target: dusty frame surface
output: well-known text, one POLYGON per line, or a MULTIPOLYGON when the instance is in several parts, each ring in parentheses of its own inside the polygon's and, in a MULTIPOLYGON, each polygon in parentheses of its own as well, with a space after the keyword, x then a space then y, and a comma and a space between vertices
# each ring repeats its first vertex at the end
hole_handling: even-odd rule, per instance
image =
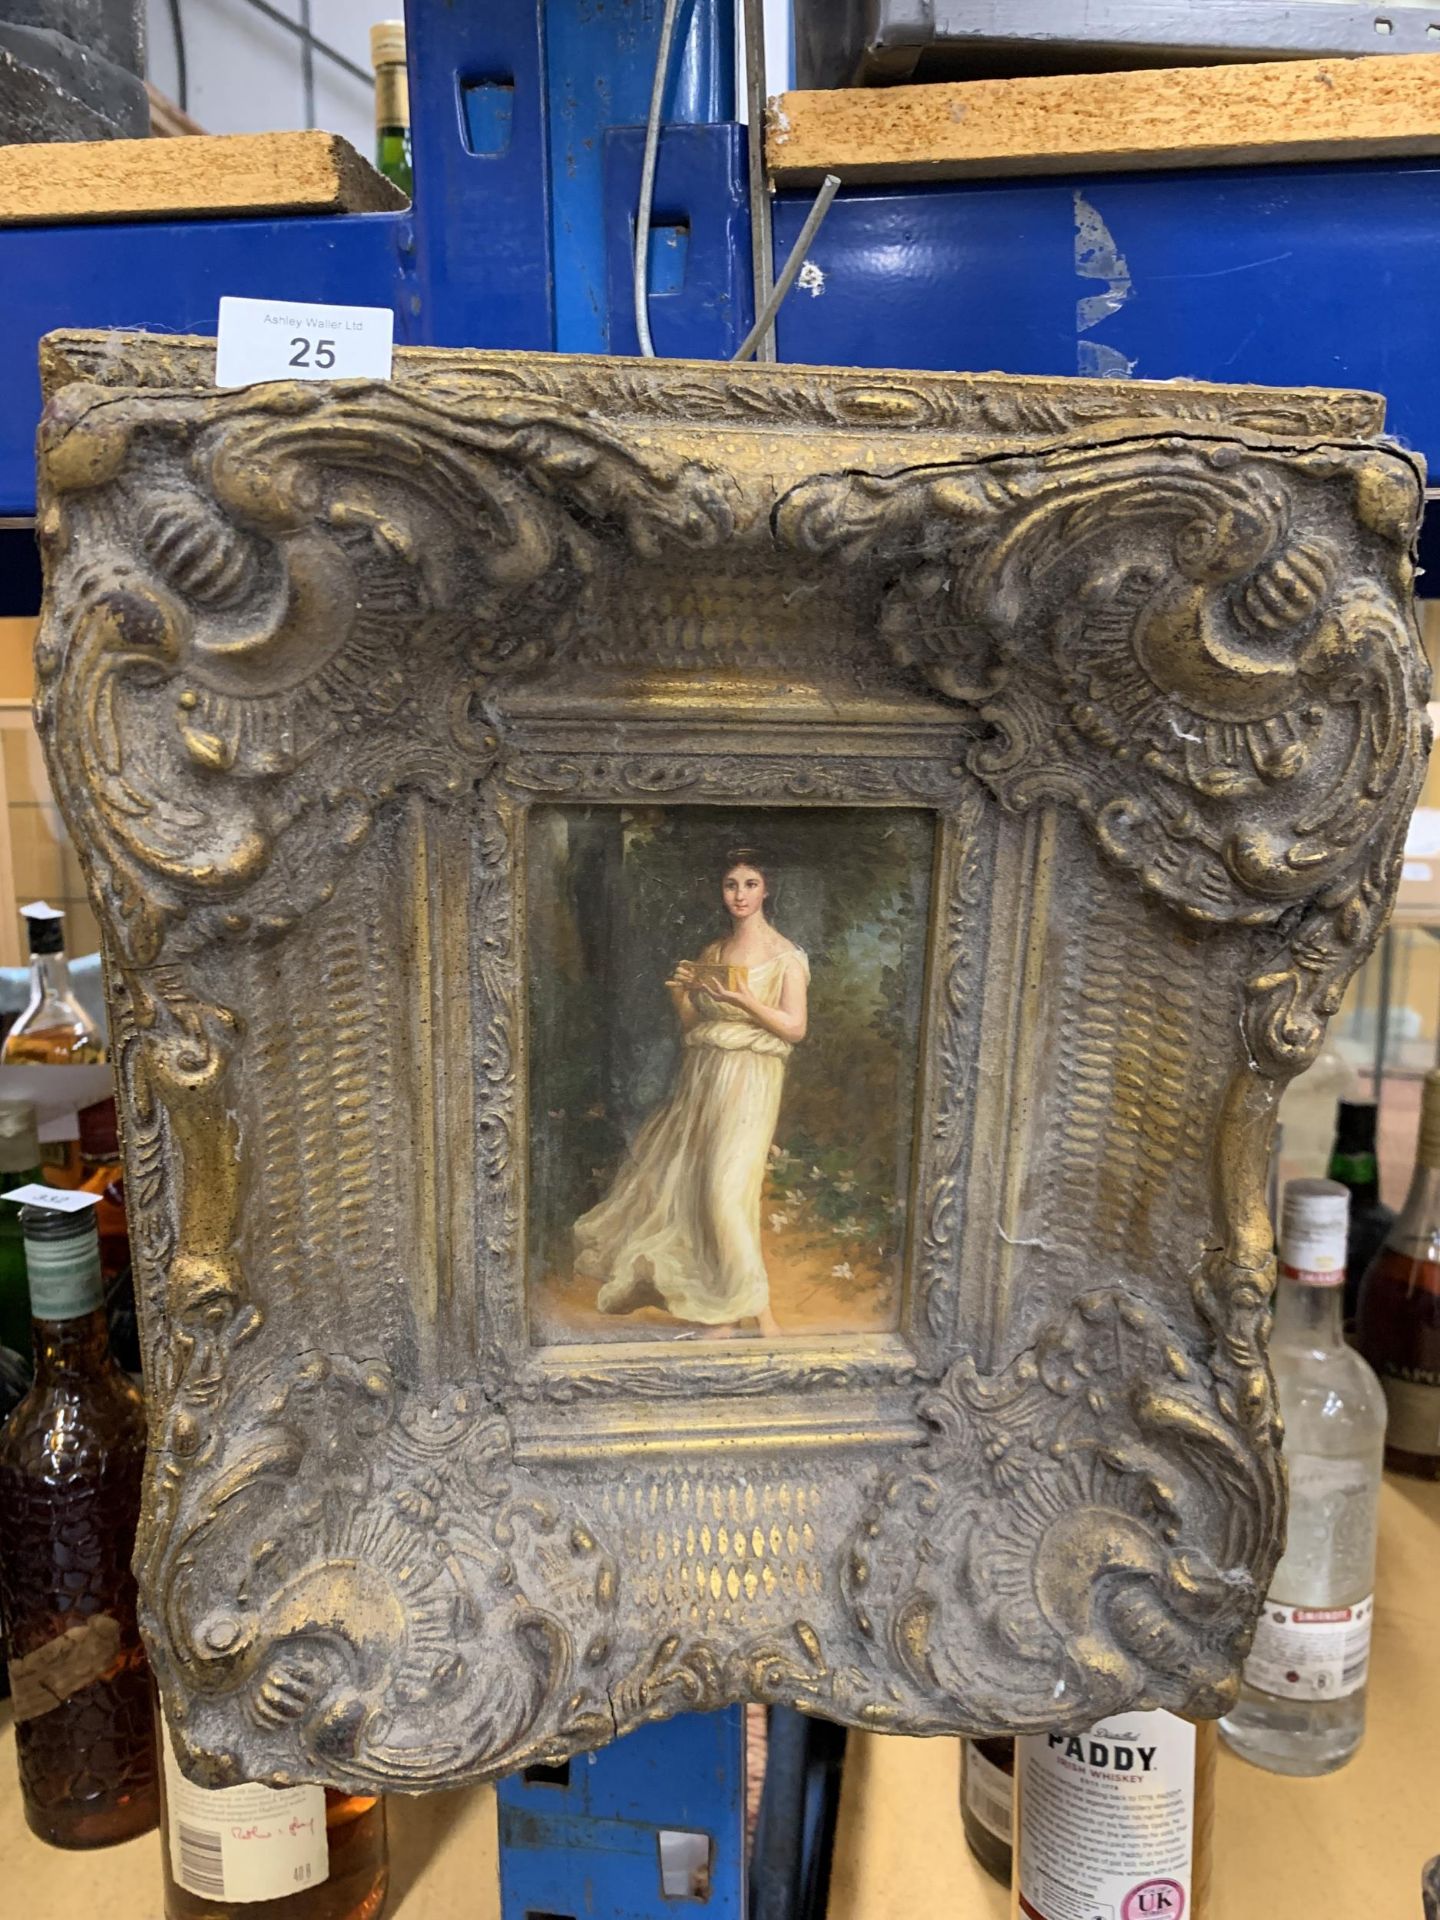
POLYGON ((741 1698, 786 1701, 859 1725, 914 1732, 1082 1725, 1131 1703, 1223 1711, 1279 1546, 1283 1489, 1264 1343, 1272 1268, 1263 1186, 1273 1108, 1383 924, 1424 759, 1427 677, 1409 602, 1421 479, 1413 458, 1377 445, 1379 402, 1359 395, 412 352, 393 383, 214 391, 208 343, 68 335, 47 342, 38 711, 54 781, 107 933, 153 1442, 139 1559, 144 1624, 183 1758, 208 1780, 318 1778, 363 1790, 446 1786, 592 1746, 645 1720, 741 1698), (526 822, 556 806, 924 809, 936 828, 902 1296, 893 1334, 544 1346, 530 1340, 522 1284, 531 1103, 524 987, 526 822))

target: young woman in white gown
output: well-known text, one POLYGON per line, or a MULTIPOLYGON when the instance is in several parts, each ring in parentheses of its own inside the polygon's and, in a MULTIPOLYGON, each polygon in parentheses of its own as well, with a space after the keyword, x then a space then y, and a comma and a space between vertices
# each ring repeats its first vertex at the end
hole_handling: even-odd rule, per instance
POLYGON ((806 955, 769 924, 765 867, 753 848, 727 855, 721 888, 731 934, 705 948, 700 965, 741 967, 745 984, 733 990, 698 975, 696 962, 681 962, 667 983, 682 1031, 683 1053, 676 1086, 668 1101, 643 1125, 607 1195, 574 1226, 576 1273, 598 1283, 597 1307, 618 1314, 658 1305, 678 1319, 720 1331, 753 1319, 761 1333, 778 1333, 760 1241, 760 1206, 768 1156, 774 1138, 787 1057, 806 1036, 809 967, 806 955))

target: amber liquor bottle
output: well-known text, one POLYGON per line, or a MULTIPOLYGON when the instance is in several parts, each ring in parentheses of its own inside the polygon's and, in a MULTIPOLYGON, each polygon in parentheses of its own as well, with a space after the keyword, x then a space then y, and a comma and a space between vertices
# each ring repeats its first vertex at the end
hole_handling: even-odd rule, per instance
POLYGON ((388 1886, 388 1855, 384 1800, 376 1796, 353 1796, 311 1785, 276 1789, 256 1784, 207 1791, 182 1775, 162 1716, 162 1850, 165 1920, 377 1920, 384 1908, 388 1886))
POLYGON ((1392 1471, 1440 1479, 1440 1069, 1428 1074, 1424 1084, 1417 1162, 1406 1201, 1362 1283, 1356 1333, 1357 1346, 1380 1378, 1389 1410, 1384 1463, 1392 1471))
MULTIPOLYGON (((104 1039, 72 991, 64 942, 63 913, 41 901, 22 908, 30 954, 29 1000, 0 1047, 0 1065, 63 1066, 98 1064, 107 1059, 104 1039)), ((74 1186, 80 1180, 81 1164, 78 1139, 44 1142, 42 1154, 44 1177, 51 1185, 74 1186)))
POLYGON ((0 1585, 22 1795, 27 1821, 39 1837, 64 1848, 99 1846, 130 1838, 156 1825, 158 1792, 149 1677, 135 1622, 136 1591, 130 1565, 140 1504, 145 1437, 141 1397, 110 1355, 94 1220, 88 1206, 73 1213, 25 1207, 21 1213, 33 1318, 36 1380, 0 1434, 0 1585))

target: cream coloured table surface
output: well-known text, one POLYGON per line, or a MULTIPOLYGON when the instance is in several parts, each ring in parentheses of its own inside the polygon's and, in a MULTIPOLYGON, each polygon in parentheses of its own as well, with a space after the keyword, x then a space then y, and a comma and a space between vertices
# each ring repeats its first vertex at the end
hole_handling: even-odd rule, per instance
MULTIPOLYGON (((0 1739, 0 1915, 17 1920, 163 1920, 158 1834, 154 1832, 120 1845, 82 1853, 49 1848, 29 1832, 20 1806, 13 1753, 13 1731, 6 1702, 4 1727, 0 1739)), ((387 1804, 392 1887, 385 1920, 499 1920, 495 1802, 492 1789, 481 1787, 412 1798, 392 1797, 387 1804)))
MULTIPOLYGON (((1221 1747, 1217 1781, 1214 1884, 1209 1920, 1421 1920, 1420 1872, 1425 1860, 1440 1853, 1440 1486, 1387 1476, 1381 1504, 1377 1598, 1366 1740, 1350 1765, 1323 1779, 1295 1780, 1260 1772, 1221 1747)), ((830 1905, 830 1920, 1005 1920, 1010 1897, 970 1856, 958 1818, 958 1742, 866 1736, 849 1741, 830 1905)))
MULTIPOLYGON (((1419 1873, 1424 1860, 1440 1851, 1440 1487, 1388 1478, 1383 1495, 1369 1730, 1359 1756, 1343 1771, 1320 1780, 1293 1781, 1261 1773, 1222 1750, 1218 1778, 1214 1920, 1420 1920, 1419 1873)), ((953 1740, 922 1740, 863 1735, 849 1741, 829 1920, 1005 1920, 1009 1896, 974 1863, 965 1844, 957 1810, 958 1744, 953 1740)), ((20 1809, 7 1710, 0 1742, 0 1912, 43 1920, 161 1920, 157 1835, 87 1854, 46 1848, 28 1832, 20 1809)), ((388 1920, 498 1920, 497 1849, 493 1793, 483 1788, 389 1802, 392 1884, 388 1920)))

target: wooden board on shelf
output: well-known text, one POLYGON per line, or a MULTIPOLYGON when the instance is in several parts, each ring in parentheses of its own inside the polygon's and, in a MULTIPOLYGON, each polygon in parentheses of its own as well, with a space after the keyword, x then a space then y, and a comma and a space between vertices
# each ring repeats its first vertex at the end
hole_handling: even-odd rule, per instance
POLYGON ((407 199, 339 135, 311 130, 239 135, 202 135, 181 141, 149 139, 0 146, 0 226, 205 216, 376 211, 405 207, 407 199))
POLYGON ((767 165, 778 185, 816 184, 831 170, 847 185, 1059 172, 1360 159, 1440 154, 1440 57, 1438 53, 1288 62, 783 93, 772 103, 767 127, 767 165))

